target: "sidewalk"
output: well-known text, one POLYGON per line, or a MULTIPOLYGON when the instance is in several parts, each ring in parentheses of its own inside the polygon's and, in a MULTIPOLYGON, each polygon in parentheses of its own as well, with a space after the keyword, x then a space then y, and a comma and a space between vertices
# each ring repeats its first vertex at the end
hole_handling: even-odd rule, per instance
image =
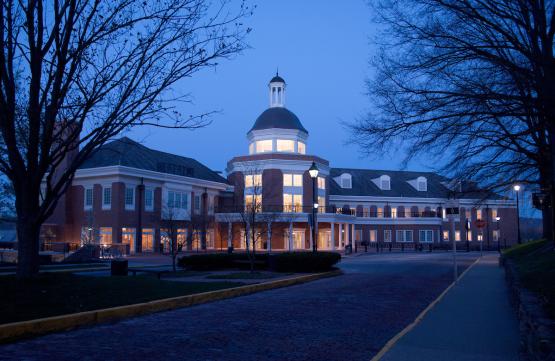
POLYGON ((486 255, 448 292, 440 302, 435 305, 414 328, 402 337, 380 360, 386 361, 423 360, 429 361, 440 360, 458 361, 499 360, 507 361, 518 360, 519 340, 518 324, 516 314, 509 302, 508 292, 504 277, 504 270, 498 266, 498 255, 486 255))

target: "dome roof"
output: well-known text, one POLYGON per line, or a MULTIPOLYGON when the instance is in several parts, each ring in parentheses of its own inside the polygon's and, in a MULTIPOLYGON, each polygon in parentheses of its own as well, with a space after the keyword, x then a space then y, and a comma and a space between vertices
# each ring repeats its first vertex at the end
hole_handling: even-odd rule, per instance
POLYGON ((271 107, 264 111, 256 120, 254 125, 251 129, 251 131, 255 130, 259 130, 275 128, 284 129, 294 129, 302 131, 308 133, 301 123, 298 117, 293 113, 287 109, 283 107, 271 107))
POLYGON ((278 75, 276 74, 270 81, 270 83, 274 82, 278 82, 285 83, 284 79, 278 75))

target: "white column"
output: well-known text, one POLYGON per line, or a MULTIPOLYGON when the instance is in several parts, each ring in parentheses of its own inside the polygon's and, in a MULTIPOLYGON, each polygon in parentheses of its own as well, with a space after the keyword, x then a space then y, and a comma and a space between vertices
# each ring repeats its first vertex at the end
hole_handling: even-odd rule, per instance
POLYGON ((351 224, 351 244, 353 248, 353 252, 354 252, 355 244, 355 228, 354 224, 351 224))
POLYGON ((293 250, 293 222, 291 221, 289 225, 289 237, 288 244, 289 251, 293 250))
POLYGON ((343 225, 344 224, 340 223, 337 225, 339 226, 338 230, 339 240, 339 249, 343 249, 343 245, 342 245, 344 241, 343 232, 343 225))
POLYGON ((267 238, 268 246, 268 252, 271 252, 271 222, 268 222, 267 238))
POLYGON ((230 222, 228 222, 228 231, 227 238, 228 236, 227 242, 228 248, 231 247, 232 247, 232 223, 230 222))
POLYGON ((335 237, 334 226, 334 222, 331 222, 331 236, 330 234, 331 240, 331 250, 334 251, 335 249, 335 237))

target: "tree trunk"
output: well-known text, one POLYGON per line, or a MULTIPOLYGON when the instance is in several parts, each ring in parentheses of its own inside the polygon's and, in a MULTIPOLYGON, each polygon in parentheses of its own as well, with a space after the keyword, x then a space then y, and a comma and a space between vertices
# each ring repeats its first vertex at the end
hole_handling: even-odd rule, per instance
POLYGON ((17 225, 18 247, 18 254, 17 277, 20 279, 26 279, 31 278, 37 275, 39 270, 39 253, 40 231, 40 226, 33 221, 29 221, 28 218, 18 217, 17 225))

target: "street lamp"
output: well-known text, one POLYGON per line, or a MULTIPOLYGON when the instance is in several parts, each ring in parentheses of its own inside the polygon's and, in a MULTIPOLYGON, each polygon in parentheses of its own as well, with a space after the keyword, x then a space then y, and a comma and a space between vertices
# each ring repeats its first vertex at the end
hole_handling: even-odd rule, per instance
POLYGON ((499 233, 500 225, 500 221, 501 217, 497 216, 495 218, 497 225, 497 237, 498 251, 500 254, 500 231, 499 233))
POLYGON ((517 240, 518 244, 521 244, 520 222, 519 207, 519 192, 521 188, 521 186, 517 184, 516 183, 513 188, 516 194, 517 215, 517 240))
POLYGON ((316 216, 317 218, 318 201, 316 191, 316 183, 319 171, 314 161, 309 169, 309 174, 313 181, 313 193, 312 191, 313 196, 312 219, 312 234, 313 248, 313 252, 317 252, 317 240, 316 235, 317 235, 316 231, 317 223, 316 216))

